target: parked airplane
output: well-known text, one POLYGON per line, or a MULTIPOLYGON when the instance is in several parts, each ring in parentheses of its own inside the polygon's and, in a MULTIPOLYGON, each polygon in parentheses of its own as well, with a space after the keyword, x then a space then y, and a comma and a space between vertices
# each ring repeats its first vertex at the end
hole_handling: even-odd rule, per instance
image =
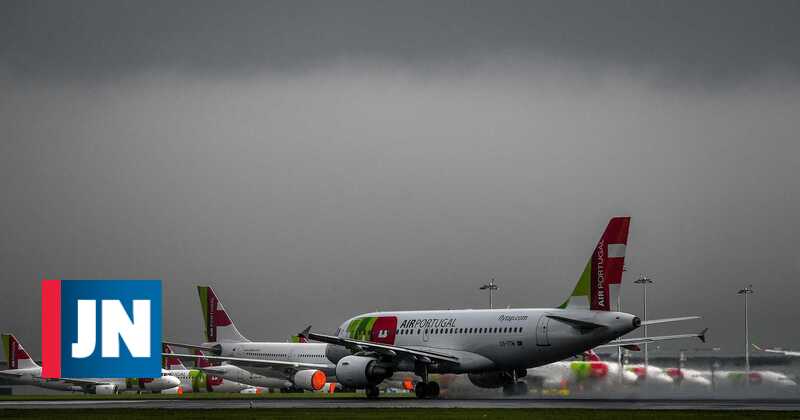
POLYGON ((206 352, 210 354, 176 354, 172 356, 183 359, 206 360, 218 365, 199 368, 209 374, 248 385, 289 390, 303 390, 316 391, 330 385, 327 381, 328 374, 335 374, 335 366, 326 356, 326 344, 302 342, 251 342, 240 333, 210 286, 197 286, 204 319, 206 342, 201 345, 165 342, 170 345, 206 352))
POLYGON ((573 388, 578 387, 590 389, 605 388, 618 384, 629 385, 635 384, 638 378, 634 373, 624 369, 620 372, 620 364, 601 360, 599 356, 592 351, 586 351, 583 356, 583 360, 566 360, 528 369, 524 379, 529 384, 542 390, 547 389, 573 388))
MULTIPOLYGON (((179 387, 174 388, 174 393, 211 392, 236 393, 260 393, 260 389, 256 387, 225 379, 214 375, 210 375, 202 369, 202 366, 210 366, 205 359, 199 359, 198 368, 190 369, 183 364, 179 358, 172 356, 164 356, 164 369, 171 375, 179 379, 181 383, 179 387)), ((163 348, 163 352, 169 354, 173 353, 172 349, 164 343, 163 348)), ((161 393, 173 393, 173 390, 166 390, 161 393)))
POLYGON ((13 334, 2 334, 3 348, 5 352, 9 369, 0 371, 0 378, 8 379, 15 383, 23 385, 31 385, 49 389, 97 394, 112 394, 124 391, 151 392, 156 393, 176 387, 180 384, 180 380, 162 369, 162 376, 158 378, 135 378, 101 379, 47 378, 41 378, 42 368, 36 363, 24 349, 22 345, 13 334))
MULTIPOLYGON (((467 373, 470 381, 479 387, 494 388, 502 387, 507 395, 527 393, 527 384, 519 379, 526 375, 527 369, 559 361, 596 347, 613 346, 628 346, 665 340, 694 337, 704 340, 704 333, 642 338, 619 339, 644 324, 633 314, 610 311, 610 284, 620 284, 628 235, 630 217, 618 217, 611 220, 591 256, 571 295, 559 308, 408 311, 376 312, 359 315, 344 322, 334 335, 312 333, 309 326, 301 335, 316 341, 333 344, 327 348, 328 359, 336 363, 335 378, 346 387, 366 390, 368 397, 375 398, 379 395, 378 384, 398 371, 413 372, 424 380, 416 384, 415 394, 420 398, 439 396, 439 384, 428 379, 428 373, 467 373)), ((648 321, 647 325, 690 319, 685 317, 648 321)))
POLYGON ((787 356, 795 357, 800 356, 800 351, 798 351, 784 350, 779 348, 769 349, 764 349, 758 346, 759 345, 752 344, 755 349, 761 351, 778 354, 781 354, 787 356))

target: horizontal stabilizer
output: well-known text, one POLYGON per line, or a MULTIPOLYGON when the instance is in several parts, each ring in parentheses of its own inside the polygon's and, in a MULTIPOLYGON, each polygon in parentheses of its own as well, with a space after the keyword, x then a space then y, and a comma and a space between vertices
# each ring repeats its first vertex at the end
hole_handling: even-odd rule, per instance
POLYGON ((648 344, 650 343, 671 340, 693 338, 698 338, 705 343, 707 330, 707 328, 698 333, 688 334, 669 335, 665 336, 641 337, 615 340, 603 345, 596 347, 600 348, 617 347, 622 347, 634 345, 648 344))
POLYGON ((589 330, 597 328, 604 327, 604 325, 599 324, 588 321, 570 318, 565 317, 556 315, 546 315, 548 318, 563 322, 576 328, 584 330, 589 330))
POLYGON ((700 319, 700 316, 685 316, 687 317, 682 317, 668 318, 649 320, 641 322, 641 326, 650 325, 669 323, 696 319, 700 319))

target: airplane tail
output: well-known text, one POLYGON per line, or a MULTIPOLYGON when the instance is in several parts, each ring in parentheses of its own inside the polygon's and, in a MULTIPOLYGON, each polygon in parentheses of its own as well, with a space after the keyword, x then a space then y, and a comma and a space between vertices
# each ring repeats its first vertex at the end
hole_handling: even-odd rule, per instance
POLYGON ((241 334, 235 326, 225 310, 221 302, 216 296, 213 290, 210 286, 198 286, 198 291, 204 318, 206 340, 209 342, 246 342, 250 341, 241 334))
POLYGON ((39 367, 25 350, 17 339, 13 334, 7 334, 2 334, 3 349, 5 353, 8 369, 21 369, 39 367))
MULTIPOLYGON (((215 364, 209 361, 207 358, 203 357, 195 360, 195 367, 198 368, 204 368, 208 367, 215 366, 215 364)), ((193 353, 198 356, 205 356, 203 352, 199 350, 195 349, 193 353)))
MULTIPOLYGON (((187 369, 180 359, 176 357, 167 356, 163 358, 163 368, 169 370, 187 370, 187 369)), ((166 344, 162 344, 162 352, 165 353, 172 354, 174 353, 171 347, 166 344)))
POLYGON ((572 293, 559 308, 578 309, 588 309, 602 311, 611 311, 611 301, 612 297, 618 296, 622 277, 630 221, 630 217, 615 217, 610 220, 602 236, 592 254, 572 293))

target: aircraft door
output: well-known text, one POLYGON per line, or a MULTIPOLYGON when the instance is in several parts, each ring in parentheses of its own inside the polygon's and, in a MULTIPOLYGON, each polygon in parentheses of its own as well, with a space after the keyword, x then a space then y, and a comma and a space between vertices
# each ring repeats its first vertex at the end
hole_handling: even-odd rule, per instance
POLYGON ((537 324, 536 339, 537 346, 550 346, 548 335, 548 331, 550 318, 545 315, 541 315, 539 319, 537 324))
POLYGON ((422 335, 423 342, 428 342, 429 340, 429 332, 428 328, 424 328, 423 331, 423 337, 422 335))

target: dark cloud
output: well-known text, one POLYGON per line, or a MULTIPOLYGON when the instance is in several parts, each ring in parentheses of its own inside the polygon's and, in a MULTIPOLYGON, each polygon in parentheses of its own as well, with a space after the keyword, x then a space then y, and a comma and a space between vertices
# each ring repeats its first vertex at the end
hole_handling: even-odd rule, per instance
POLYGON ((795 41, 800 38, 800 3, 789 1, 559 1, 479 2, 459 1, 345 2, 187 1, 159 2, 83 1, 75 2, 5 1, 0 14, 0 62, 16 74, 34 77, 115 78, 148 71, 168 69, 192 73, 216 73, 303 70, 332 60, 377 59, 415 67, 457 63, 466 65, 476 58, 500 53, 572 61, 589 72, 596 72, 598 65, 622 66, 670 82, 736 82, 768 72, 782 72, 794 79, 800 72, 800 54, 795 41))
POLYGON ((498 305, 548 307, 564 301, 609 216, 633 215, 624 309, 639 311, 639 291, 629 281, 642 271, 657 279, 650 305, 651 316, 703 315, 702 323, 663 327, 665 331, 711 326, 714 344, 741 351, 741 301, 735 293, 743 284, 754 283, 753 329, 756 342, 800 348, 800 341, 775 320, 796 320, 797 238, 800 234, 800 168, 797 4, 793 2, 682 2, 424 3, 104 2, 3 2, 0 17, 0 233, 0 329, 15 331, 37 352, 40 278, 164 278, 166 334, 173 339, 200 340, 200 314, 193 286, 200 283, 214 284, 242 330, 252 338, 281 340, 309 324, 327 331, 349 316, 371 310, 485 306, 477 287, 492 275, 501 283, 498 305))

